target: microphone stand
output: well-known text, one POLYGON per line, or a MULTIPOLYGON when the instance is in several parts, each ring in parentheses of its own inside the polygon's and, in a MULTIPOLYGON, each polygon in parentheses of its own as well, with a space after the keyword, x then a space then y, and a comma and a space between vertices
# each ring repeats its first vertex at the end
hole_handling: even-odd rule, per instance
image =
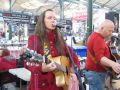
MULTIPOLYGON (((77 67, 74 62, 73 57, 72 56, 74 55, 71 55, 69 48, 67 46, 67 50, 70 60, 71 60, 73 69, 79 81, 79 90, 85 90, 83 85, 82 82, 81 75, 82 77, 81 72, 82 71, 78 71, 77 67)), ((64 40, 65 45, 67 45, 65 41, 64 40)), ((73 53, 73 49, 72 52, 73 53)), ((60 33, 61 33, 61 32, 60 31, 60 33)))

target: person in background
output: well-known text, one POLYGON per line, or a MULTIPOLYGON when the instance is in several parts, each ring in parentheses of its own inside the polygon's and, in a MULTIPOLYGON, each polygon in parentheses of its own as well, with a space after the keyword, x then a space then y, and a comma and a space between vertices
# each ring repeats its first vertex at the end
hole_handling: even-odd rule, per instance
POLYGON ((6 48, 0 48, 0 57, 9 56, 10 55, 10 51, 6 48))
MULTIPOLYGON (((65 45, 63 37, 59 31, 59 29, 54 25, 53 25, 56 21, 56 16, 53 10, 49 9, 45 11, 39 16, 35 29, 35 33, 33 35, 29 36, 28 41, 28 48, 35 51, 43 56, 46 56, 49 60, 48 56, 52 57, 50 58, 55 58, 57 59, 53 60, 49 63, 44 62, 44 61, 39 64, 40 65, 35 65, 27 64, 27 61, 25 67, 29 70, 31 71, 31 77, 28 90, 68 90, 67 88, 69 87, 65 86, 65 88, 63 84, 63 86, 60 86, 56 85, 56 80, 55 76, 56 76, 54 72, 57 71, 57 66, 54 61, 57 60, 58 57, 64 56, 68 58, 70 58, 69 57, 66 44, 65 45), (46 53, 48 51, 47 55, 46 53), (48 50, 46 51, 44 50, 48 50)), ((74 61, 77 67, 80 68, 79 61, 77 55, 74 53, 72 53, 72 49, 70 47, 69 49, 70 51, 73 56, 74 61)), ((69 61, 67 60, 69 63, 68 67, 70 71, 68 74, 73 75, 74 75, 74 71, 72 69, 72 64, 70 60, 69 61)), ((61 58, 59 59, 66 62, 66 60, 64 59, 61 58)), ((59 84, 62 81, 58 81, 59 84)), ((64 65, 63 63, 65 62, 62 62, 63 66, 64 65)))
POLYGON ((16 86, 19 81, 19 78, 18 78, 13 75, 9 73, 9 69, 13 69, 16 68, 16 59, 15 58, 11 58, 10 53, 10 51, 6 48, 0 48, 0 90, 6 89, 2 86, 5 84, 11 83, 12 82, 16 82, 16 86))
POLYGON ((106 40, 107 40, 111 37, 112 33, 114 30, 114 23, 111 21, 106 19, 103 23, 102 21, 102 23, 97 31, 98 32, 93 32, 88 38, 86 45, 87 45, 87 57, 85 67, 86 69, 85 76, 88 82, 89 86, 89 90, 104 90, 104 85, 105 79, 107 72, 106 74, 107 69, 105 69, 105 67, 112 68, 113 71, 117 73, 120 73, 120 64, 115 62, 114 61, 110 59, 110 53, 109 48, 106 42, 106 40))
POLYGON ((0 71, 6 71, 12 68, 16 68, 16 60, 14 58, 10 60, 9 59, 10 55, 10 51, 6 48, 0 48, 0 71))

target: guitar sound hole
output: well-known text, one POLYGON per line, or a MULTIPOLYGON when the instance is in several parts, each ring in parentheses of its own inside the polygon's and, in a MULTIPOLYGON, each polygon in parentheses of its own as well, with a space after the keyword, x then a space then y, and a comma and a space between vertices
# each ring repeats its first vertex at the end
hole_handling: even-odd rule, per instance
POLYGON ((68 70, 66 66, 66 73, 68 76, 68 70))

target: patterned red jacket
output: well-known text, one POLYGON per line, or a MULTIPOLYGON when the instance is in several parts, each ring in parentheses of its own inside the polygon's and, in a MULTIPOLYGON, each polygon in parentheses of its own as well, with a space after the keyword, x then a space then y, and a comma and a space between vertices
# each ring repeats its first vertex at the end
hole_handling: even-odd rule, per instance
MULTIPOLYGON (((29 85, 29 90, 63 90, 62 87, 57 87, 55 83, 55 77, 53 73, 54 72, 50 72, 43 74, 41 70, 41 65, 39 66, 27 66, 25 67, 31 71, 31 77, 29 85)), ((28 47, 29 49, 37 51, 37 53, 43 54, 43 50, 40 48, 40 44, 36 35, 31 35, 28 40, 28 47)), ((54 56, 52 57, 59 56, 56 48, 54 44, 54 38, 55 34, 53 32, 49 32, 47 36, 48 36, 48 40, 50 45, 50 49, 51 55, 54 56)), ((73 56, 75 63, 79 68, 79 63, 77 55, 74 53, 73 56)), ((71 52, 71 49, 70 50, 71 52)))

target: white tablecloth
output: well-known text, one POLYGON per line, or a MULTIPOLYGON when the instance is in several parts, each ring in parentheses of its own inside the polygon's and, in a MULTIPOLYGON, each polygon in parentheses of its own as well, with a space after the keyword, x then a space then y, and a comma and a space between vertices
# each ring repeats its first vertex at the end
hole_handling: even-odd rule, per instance
POLYGON ((9 69, 9 73, 10 73, 25 81, 30 81, 31 72, 28 70, 24 68, 16 68, 14 69, 9 69))

